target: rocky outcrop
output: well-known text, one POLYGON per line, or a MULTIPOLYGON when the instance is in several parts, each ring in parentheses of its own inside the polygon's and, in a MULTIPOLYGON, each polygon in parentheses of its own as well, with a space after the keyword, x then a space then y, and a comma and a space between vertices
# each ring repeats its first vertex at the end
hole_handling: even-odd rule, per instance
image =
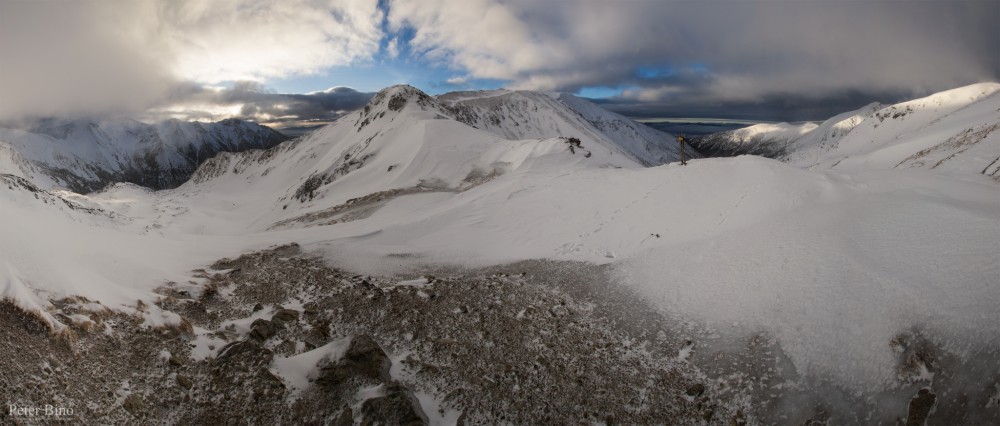
POLYGON ((351 378, 360 377, 369 379, 384 383, 391 380, 390 374, 391 362, 388 356, 369 335, 360 335, 352 338, 349 348, 343 357, 337 361, 319 365, 321 374, 315 382, 321 386, 336 386, 351 378))

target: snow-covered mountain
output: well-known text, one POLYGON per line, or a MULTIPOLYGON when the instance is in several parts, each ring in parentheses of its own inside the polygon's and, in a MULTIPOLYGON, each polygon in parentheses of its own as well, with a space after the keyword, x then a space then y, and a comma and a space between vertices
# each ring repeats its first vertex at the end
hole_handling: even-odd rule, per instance
MULTIPOLYGON (((718 364, 727 383, 689 374, 684 379, 702 383, 715 402, 724 392, 753 387, 763 393, 785 395, 771 406, 809 407, 835 399, 844 402, 831 409, 848 419, 891 422, 918 388, 933 384, 941 402, 937 410, 983 410, 993 393, 1000 294, 993 279, 1000 274, 1000 200, 995 181, 970 166, 988 160, 996 133, 986 124, 996 119, 996 96, 982 93, 993 86, 889 110, 873 107, 839 116, 792 140, 787 162, 746 155, 643 167, 671 155, 669 136, 661 152, 644 131, 599 111, 567 106, 567 98, 521 92, 480 92, 432 97, 406 85, 381 90, 365 108, 301 138, 268 148, 220 153, 204 162, 186 183, 162 192, 120 183, 90 194, 51 190, 18 176, 0 176, 0 297, 45 319, 54 330, 77 328, 76 322, 96 322, 76 315, 63 302, 67 297, 97 313, 108 309, 135 316, 131 328, 107 324, 109 335, 143 328, 184 327, 191 336, 173 349, 192 366, 226 357, 224 347, 251 340, 251 324, 290 308, 318 338, 308 344, 291 334, 263 338, 259 346, 274 351, 256 367, 287 387, 274 386, 281 402, 314 385, 308 380, 346 312, 318 302, 332 274, 277 276, 249 264, 298 267, 290 249, 245 262, 238 273, 232 260, 243 253, 294 242, 306 254, 353 273, 382 275, 382 280, 412 288, 416 302, 410 305, 393 305, 400 294, 369 288, 372 284, 360 277, 336 284, 364 294, 358 298, 388 300, 389 309, 372 311, 372 322, 404 309, 418 322, 425 304, 437 304, 432 279, 409 280, 432 271, 485 267, 532 273, 543 286, 557 281, 579 293, 593 293, 595 306, 582 310, 615 311, 598 303, 607 290, 619 287, 635 293, 651 314, 670 320, 626 348, 632 354, 661 346, 658 334, 698 342, 660 360, 685 366, 718 364), (863 160, 882 160, 883 150, 903 158, 931 149, 915 160, 938 158, 922 131, 938 129, 946 141, 954 133, 968 135, 962 144, 946 144, 955 172, 901 171, 863 160), (228 285, 228 273, 263 281, 261 294, 246 294, 246 288, 228 285), (839 165, 818 165, 805 153, 848 156, 839 165), (772 357, 741 358, 748 341, 772 357), (603 271, 587 279, 601 282, 583 290, 577 271, 603 271), (746 359, 760 370, 731 370, 746 359), (876 136, 866 152, 856 138, 876 136), (745 382, 759 372, 770 378, 745 382), (209 303, 198 295, 215 294, 209 303)), ((432 324, 418 333, 394 336, 388 349, 396 372, 404 357, 424 357, 427 350, 447 355, 448 331, 432 324)), ((532 315, 577 320, 559 301, 535 310, 505 295, 490 296, 490 312, 500 312, 512 325, 506 333, 534 327, 532 315)), ((445 397, 455 382, 423 387, 422 405, 464 410, 445 397)), ((0 167, 36 167, 11 148, 0 167)), ((464 305, 438 307, 447 315, 478 317, 464 305)), ((743 402, 747 394, 725 394, 743 402)))
MULTIPOLYGON (((922 168, 953 173, 968 173, 983 174, 1000 180, 1000 100, 1000 83, 982 83, 942 92, 918 99, 885 107, 869 112, 848 131, 826 141, 807 135, 800 139, 786 160, 794 165, 824 169, 922 168)), ((848 118, 848 123, 854 122, 854 118, 848 118)))
POLYGON ((723 156, 756 155, 772 158, 779 158, 785 155, 789 145, 796 140, 818 128, 818 124, 812 123, 795 124, 783 123, 762 123, 743 128, 710 134, 700 137, 691 137, 691 144, 705 155, 719 157, 723 156))
POLYGON ((984 174, 1000 180, 1000 91, 1000 83, 981 83, 934 94, 923 98, 887 106, 875 103, 834 117, 817 126, 812 124, 798 126, 761 124, 742 129, 709 135, 693 143, 705 152, 727 155, 754 154, 777 158, 797 166, 824 169, 857 169, 924 168, 947 172, 984 174))
POLYGON ((250 149, 270 148, 288 138, 265 126, 234 119, 212 123, 185 122, 170 119, 153 125, 127 119, 106 119, 101 121, 79 120, 66 123, 44 123, 28 130, 0 128, 0 172, 27 176, 42 186, 67 188, 79 192, 88 192, 99 189, 111 182, 128 182, 156 189, 176 187, 185 181, 201 163, 220 152, 235 152, 250 149))
MULTIPOLYGON (((672 136, 638 123, 621 115, 608 111, 590 102, 567 93, 545 93, 526 91, 493 90, 489 91, 455 92, 442 95, 437 98, 451 110, 457 119, 469 125, 498 135, 508 139, 535 139, 557 137, 577 137, 587 144, 593 143, 603 146, 620 155, 624 155, 645 166, 657 165, 679 160, 679 148, 672 136)), ((688 158, 700 157, 697 152, 689 149, 688 158)))
MULTIPOLYGON (((262 204, 250 209, 269 218, 261 225, 267 225, 383 191, 423 192, 446 191, 458 192, 508 173, 526 169, 537 163, 561 164, 572 167, 637 169, 654 159, 648 156, 637 159, 621 146, 637 146, 646 140, 627 137, 629 133, 606 135, 587 122, 576 130, 565 118, 570 115, 565 107, 553 109, 541 104, 529 114, 481 129, 466 124, 455 108, 410 86, 394 86, 378 93, 366 107, 302 138, 266 151, 219 155, 206 163, 181 190, 195 197, 253 187, 259 196, 253 202, 262 204), (551 123, 552 128, 530 130, 539 122, 551 123)), ((645 135, 671 141, 671 136, 650 130, 645 135)))

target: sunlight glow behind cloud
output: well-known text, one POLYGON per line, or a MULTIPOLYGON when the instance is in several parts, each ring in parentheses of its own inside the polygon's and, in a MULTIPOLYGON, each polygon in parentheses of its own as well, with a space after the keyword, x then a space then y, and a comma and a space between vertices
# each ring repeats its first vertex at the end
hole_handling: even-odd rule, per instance
POLYGON ((411 83, 431 92, 504 86, 511 89, 552 90, 609 95, 621 104, 678 107, 760 102, 764 98, 787 96, 819 102, 824 98, 895 93, 921 94, 1000 77, 1000 41, 996 20, 1000 4, 992 0, 899 2, 888 0, 865 2, 774 0, 735 1, 725 0, 686 1, 512 0, 84 0, 69 2, 23 2, 0 0, 0 121, 43 116, 190 110, 194 117, 235 111, 247 117, 286 117, 274 101, 298 113, 329 120, 335 113, 321 109, 343 96, 337 107, 355 106, 365 96, 359 92, 318 95, 276 94, 266 88, 276 83, 303 93, 338 86, 362 84, 367 91, 398 83, 411 83), (213 94, 208 85, 225 87, 227 95, 213 94))
POLYGON ((286 0, 278 2, 261 0, 251 1, 228 0, 207 2, 187 0, 160 3, 160 24, 177 54, 175 70, 182 79, 209 83, 244 80, 262 81, 299 74, 317 74, 332 66, 342 66, 372 59, 383 36, 380 26, 383 15, 374 2, 362 0, 338 1, 286 0))

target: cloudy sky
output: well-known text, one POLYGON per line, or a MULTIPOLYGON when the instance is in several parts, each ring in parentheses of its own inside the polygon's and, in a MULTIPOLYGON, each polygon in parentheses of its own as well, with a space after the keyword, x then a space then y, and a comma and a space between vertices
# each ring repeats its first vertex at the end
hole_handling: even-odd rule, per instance
POLYGON ((678 116, 759 118, 777 120, 820 119, 871 101, 892 101, 977 82, 1000 80, 1000 0, 826 0, 603 0, 134 0, 26 1, 0 0, 0 121, 121 114, 150 120, 169 117, 188 119, 248 118, 282 127, 328 121, 363 104, 374 90, 405 82, 433 94, 456 90, 502 88, 565 91, 594 99, 609 108, 635 117, 678 116))

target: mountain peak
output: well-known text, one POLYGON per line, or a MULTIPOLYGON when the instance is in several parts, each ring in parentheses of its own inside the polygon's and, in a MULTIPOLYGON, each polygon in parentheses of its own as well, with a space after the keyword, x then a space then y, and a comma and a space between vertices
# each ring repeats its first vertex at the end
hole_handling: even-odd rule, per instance
POLYGON ((369 103, 368 106, 379 105, 385 104, 388 109, 392 111, 400 111, 409 103, 415 103, 425 107, 434 102, 432 98, 424 92, 410 85, 395 85, 384 89, 378 92, 369 103))
POLYGON ((417 108, 421 111, 434 110, 441 111, 441 107, 437 100, 411 85, 394 85, 379 91, 358 114, 355 124, 359 131, 369 124, 384 117, 388 114, 392 115, 401 112, 405 109, 417 108))

